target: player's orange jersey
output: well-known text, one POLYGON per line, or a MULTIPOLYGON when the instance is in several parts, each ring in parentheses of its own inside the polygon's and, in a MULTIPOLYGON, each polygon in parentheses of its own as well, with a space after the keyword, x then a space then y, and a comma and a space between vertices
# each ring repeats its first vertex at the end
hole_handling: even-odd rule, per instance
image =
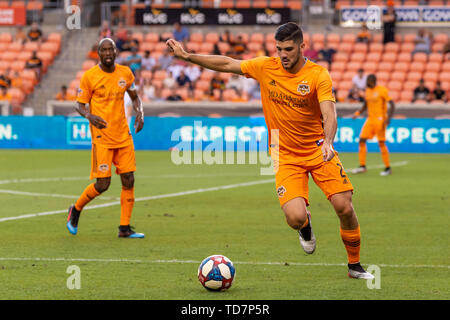
POLYGON ((78 92, 77 101, 81 103, 89 103, 91 113, 100 117, 107 122, 107 128, 99 129, 91 125, 92 142, 99 145, 109 148, 118 148, 126 146, 133 143, 131 135, 124 110, 124 94, 134 83, 134 77, 130 69, 126 66, 115 64, 115 72, 109 73, 105 72, 97 65, 86 71, 83 75, 78 92))
POLYGON ((327 69, 307 59, 302 68, 295 74, 289 73, 283 68, 280 58, 270 57, 259 57, 241 62, 241 70, 248 77, 252 77, 260 83, 262 104, 266 122, 269 132, 269 143, 271 143, 271 129, 279 129, 279 141, 280 163, 295 161, 295 157, 300 157, 304 160, 312 159, 321 155, 320 143, 324 136, 322 116, 320 108, 320 102, 328 100, 335 101, 332 91, 332 81, 327 69))
POLYGON ((366 88, 365 95, 365 99, 367 107, 368 113, 368 118, 375 120, 382 120, 386 119, 387 115, 387 102, 391 100, 388 94, 388 91, 386 87, 378 85, 373 88, 366 88))

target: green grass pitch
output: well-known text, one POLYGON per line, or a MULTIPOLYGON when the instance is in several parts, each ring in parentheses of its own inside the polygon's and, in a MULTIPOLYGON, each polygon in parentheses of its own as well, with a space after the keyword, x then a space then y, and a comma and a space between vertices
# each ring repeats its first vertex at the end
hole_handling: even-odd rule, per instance
MULTIPOLYGON (((313 226, 317 239, 317 249, 313 255, 305 255, 299 244, 297 234, 288 227, 278 203, 273 181, 245 185, 239 184, 270 179, 274 176, 261 176, 259 165, 174 165, 168 152, 137 152, 137 167, 135 188, 136 200, 132 221, 137 231, 146 233, 145 239, 118 239, 120 180, 115 174, 110 188, 103 196, 89 204, 106 206, 84 211, 81 216, 78 235, 71 236, 65 228, 68 207, 89 183, 90 151, 52 151, 2 150, 0 160, 0 251, 0 299, 246 299, 302 300, 310 299, 450 299, 449 216, 450 212, 449 155, 392 154, 393 176, 380 177, 381 159, 379 154, 368 154, 369 171, 362 175, 349 175, 356 190, 353 201, 360 221, 362 236, 361 261, 363 265, 378 265, 381 271, 381 289, 369 289, 365 280, 348 279, 345 250, 339 235, 338 219, 322 193, 310 179, 310 197, 313 226), (202 287, 197 279, 197 266, 206 256, 223 253, 235 263, 236 277, 231 289, 222 293, 209 292, 202 287), (81 273, 81 288, 69 290, 66 283, 71 274, 66 272, 70 265, 79 266, 81 273), (213 189, 219 186, 233 186, 229 188, 213 189), (189 194, 176 193, 197 190, 189 194)), ((357 166, 357 154, 341 154, 340 158, 347 169, 357 166)))

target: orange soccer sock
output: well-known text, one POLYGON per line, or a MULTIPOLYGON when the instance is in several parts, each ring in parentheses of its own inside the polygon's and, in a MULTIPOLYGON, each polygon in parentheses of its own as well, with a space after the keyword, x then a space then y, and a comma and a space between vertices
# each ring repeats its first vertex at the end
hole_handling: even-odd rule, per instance
POLYGON ((359 158, 360 166, 365 166, 366 164, 366 160, 367 148, 366 143, 360 143, 359 146, 359 158))
POLYGON ((130 224, 130 221, 135 200, 134 193, 134 187, 130 189, 125 189, 127 188, 122 187, 121 198, 121 210, 120 225, 124 225, 125 226, 130 224))
POLYGON ((386 168, 388 168, 390 167, 389 152, 387 147, 385 143, 383 142, 384 143, 379 143, 379 145, 383 162, 384 162, 386 168))
POLYGON ((348 257, 348 263, 352 264, 360 261, 360 228, 359 225, 356 229, 352 230, 343 230, 341 227, 340 230, 341 237, 346 249, 348 257))
POLYGON ((79 198, 76 202, 75 204, 75 208, 77 211, 81 211, 87 203, 88 203, 100 194, 95 188, 94 183, 93 183, 89 185, 88 185, 79 198))
POLYGON ((309 221, 308 215, 306 215, 306 219, 304 223, 300 228, 301 229, 302 229, 308 225, 309 221))

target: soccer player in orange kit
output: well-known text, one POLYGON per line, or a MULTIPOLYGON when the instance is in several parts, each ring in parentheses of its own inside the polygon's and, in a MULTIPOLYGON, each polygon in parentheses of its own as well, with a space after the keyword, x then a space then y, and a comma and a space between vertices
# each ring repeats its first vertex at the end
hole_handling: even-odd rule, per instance
POLYGON ((237 60, 226 56, 214 55, 202 55, 187 53, 179 42, 169 38, 167 44, 175 57, 216 71, 233 73, 256 79, 260 84, 263 109, 269 133, 270 149, 276 173, 276 188, 281 206, 289 226, 298 231, 300 242, 305 252, 309 254, 314 253, 316 242, 311 225, 311 216, 308 210, 308 173, 323 191, 333 206, 340 220, 340 233, 347 252, 348 260, 348 276, 355 278, 372 279, 373 275, 365 271, 360 264, 360 229, 357 217, 352 204, 352 194, 353 188, 332 145, 337 128, 337 119, 330 75, 325 68, 310 61, 302 56, 305 45, 301 28, 296 23, 290 22, 279 27, 275 34, 276 45, 279 57, 259 57, 247 60, 237 60))
POLYGON ((368 117, 362 128, 359 141, 359 157, 360 167, 353 170, 352 173, 363 173, 367 171, 366 164, 366 157, 367 151, 366 140, 373 138, 376 134, 382 158, 385 165, 385 169, 379 173, 382 176, 386 176, 392 174, 389 157, 389 152, 385 142, 386 142, 386 129, 389 124, 395 109, 395 104, 389 96, 387 87, 376 85, 376 76, 373 74, 367 76, 367 87, 365 93, 365 101, 361 109, 354 113, 353 118, 355 118, 363 113, 367 108, 368 117), (388 113, 387 109, 387 102, 390 106, 388 113))
POLYGON ((131 98, 136 115, 135 128, 136 133, 142 129, 144 124, 144 116, 142 106, 134 84, 134 77, 129 67, 115 64, 117 52, 116 46, 113 40, 109 38, 104 38, 99 43, 98 50, 100 63, 85 72, 81 80, 77 98, 78 105, 77 110, 81 115, 89 120, 92 139, 91 168, 90 180, 96 178, 96 182, 89 185, 84 191, 74 205, 70 206, 66 227, 72 235, 77 234, 80 214, 85 205, 108 189, 111 179, 111 165, 115 165, 117 174, 120 174, 122 184, 121 199, 121 215, 118 236, 122 238, 144 238, 144 234, 135 232, 130 226, 130 220, 134 204, 134 171, 136 170, 135 155, 133 141, 124 110, 124 95, 126 91, 131 98))

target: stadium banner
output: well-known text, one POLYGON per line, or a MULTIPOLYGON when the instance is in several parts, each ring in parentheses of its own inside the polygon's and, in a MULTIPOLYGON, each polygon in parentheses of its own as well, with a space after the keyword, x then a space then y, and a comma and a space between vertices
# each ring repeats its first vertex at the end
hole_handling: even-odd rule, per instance
POLYGON ((13 7, 15 8, 9 7, 11 8, 0 8, 0 25, 25 25, 26 23, 26 11, 24 7, 13 7))
MULTIPOLYGON (((228 117, 220 118, 198 117, 146 117, 144 129, 138 135, 131 129, 136 150, 170 150, 174 149, 185 150, 250 151, 263 151, 267 150, 268 137, 267 128, 263 117, 228 117)), ((51 117, 43 116, 26 117, 20 116, 2 116, 0 120, 0 148, 23 149, 90 149, 90 133, 88 120, 80 117, 55 116, 51 117)), ((450 153, 450 119, 411 119, 392 119, 386 134, 387 144, 391 152, 421 153, 450 153)), ((365 119, 338 118, 338 129, 334 144, 336 150, 344 152, 357 152, 358 148, 359 134, 364 123, 365 119)), ((379 152, 377 143, 374 139, 368 141, 368 150, 372 152, 379 152)), ((134 120, 130 119, 131 128, 134 120)))
POLYGON ((227 8, 219 9, 211 8, 196 8, 168 9, 136 8, 135 15, 135 25, 173 25, 176 21, 183 25, 279 25, 290 21, 290 8, 279 8, 275 9, 267 8, 247 8, 243 9, 239 8, 227 8))
MULTIPOLYGON (((420 26, 421 25, 450 25, 450 7, 420 6, 415 7, 394 7, 397 21, 395 22, 400 25, 420 26)), ((370 6, 368 7, 342 7, 340 10, 340 22, 341 26, 352 26, 375 19, 372 15, 374 6, 370 6)), ((384 7, 380 13, 383 12, 383 14, 388 10, 384 7)), ((381 21, 381 17, 377 18, 381 21)))

